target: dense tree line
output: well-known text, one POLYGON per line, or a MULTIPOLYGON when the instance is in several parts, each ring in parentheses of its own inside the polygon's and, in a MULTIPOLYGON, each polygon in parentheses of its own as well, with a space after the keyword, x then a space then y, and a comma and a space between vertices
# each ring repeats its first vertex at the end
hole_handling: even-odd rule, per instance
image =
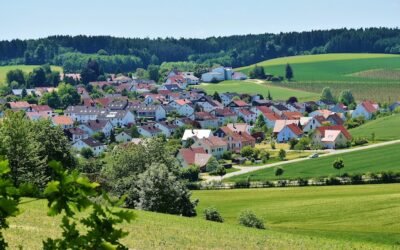
POLYGON ((53 63, 64 67, 67 72, 80 70, 90 57, 95 57, 105 71, 111 73, 133 71, 140 66, 146 68, 151 64, 158 65, 164 62, 189 61, 211 65, 218 64, 236 67, 255 63, 259 61, 277 57, 305 54, 314 54, 340 52, 398 53, 400 53, 400 28, 368 28, 366 29, 339 29, 273 34, 268 33, 256 35, 237 35, 225 37, 210 37, 205 39, 165 38, 150 39, 146 38, 117 38, 109 36, 52 36, 40 39, 0 41, 0 63, 5 64, 19 63, 34 64, 53 63))

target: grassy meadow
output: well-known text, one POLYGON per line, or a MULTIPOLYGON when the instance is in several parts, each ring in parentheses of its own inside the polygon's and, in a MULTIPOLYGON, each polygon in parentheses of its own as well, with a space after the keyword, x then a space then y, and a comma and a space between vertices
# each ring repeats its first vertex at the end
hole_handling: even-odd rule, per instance
MULTIPOLYGON (((37 67, 40 67, 40 65, 11 65, 7 66, 0 66, 0 84, 5 83, 6 79, 6 75, 8 71, 16 69, 20 69, 26 73, 27 74, 37 67)), ((54 70, 61 72, 62 72, 62 68, 58 66, 51 66, 51 69, 54 70)))
POLYGON ((228 182, 233 181, 244 181, 249 176, 252 181, 261 181, 283 179, 310 178, 326 177, 330 175, 337 175, 338 171, 332 167, 332 164, 335 159, 339 157, 343 158, 345 166, 340 173, 361 174, 369 172, 393 171, 400 172, 400 143, 374 148, 334 155, 312 159, 305 161, 283 165, 284 173, 280 177, 275 176, 275 168, 267 168, 241 175, 232 177, 224 180, 228 182))
MULTIPOLYGON (((323 187, 230 190, 218 191, 194 191, 193 198, 200 198, 197 217, 191 218, 140 211, 135 211, 136 219, 129 224, 121 226, 130 233, 123 241, 130 249, 388 249, 399 245, 399 224, 394 222, 399 221, 400 196, 399 185, 363 185, 357 186, 323 187), (238 225, 237 218, 240 212, 245 209, 254 210, 264 221, 268 230, 251 229, 238 225), (223 224, 205 221, 202 217, 202 209, 209 206, 216 206, 226 220, 223 224)), ((50 217, 46 215, 47 208, 44 200, 24 199, 23 210, 19 216, 10 220, 10 228, 4 231, 5 239, 10 243, 10 249, 41 249, 42 241, 48 237, 58 237, 61 232, 59 228, 60 217, 50 217)))
MULTIPOLYGON (((286 57, 268 60, 257 64, 264 67, 266 72, 283 76, 285 75, 285 64, 290 63, 294 72, 294 79, 292 82, 278 83, 271 83, 272 85, 292 88, 315 93, 320 93, 323 87, 329 86, 336 95, 343 89, 351 89, 356 98, 360 100, 365 99, 373 99, 388 102, 396 100, 400 98, 400 86, 399 82, 400 74, 400 55, 378 54, 367 54, 329 54, 301 56, 286 57)), ((235 69, 247 74, 255 65, 235 69)))
POLYGON ((361 137, 371 139, 372 133, 375 133, 375 141, 386 141, 400 139, 400 114, 396 114, 390 116, 379 118, 375 120, 370 121, 356 128, 350 130, 351 135, 354 137, 361 137))
MULTIPOLYGON (((400 247, 400 200, 400 184, 385 185, 338 186, 259 189, 242 189, 211 191, 196 191, 193 196, 200 199, 198 211, 200 211, 209 206, 215 206, 220 212, 227 224, 237 224, 237 218, 241 211, 248 209, 252 210, 263 220, 270 231, 290 233, 297 235, 313 237, 317 239, 325 238, 339 240, 345 244, 362 243, 364 248, 379 249, 379 246, 371 246, 367 244, 379 244, 383 248, 392 249, 400 247)), ((332 246, 332 249, 339 249, 341 246, 332 246)), ((306 245, 301 249, 309 249, 306 245)), ((320 249, 326 249, 322 245, 320 249)))
POLYGON ((296 96, 300 100, 311 100, 317 98, 318 94, 313 93, 279 86, 275 86, 264 81, 255 80, 237 81, 232 80, 230 81, 224 81, 217 84, 209 83, 211 84, 202 84, 198 86, 203 89, 208 93, 212 95, 216 91, 220 93, 225 92, 232 92, 254 94, 262 94, 266 99, 269 90, 274 100, 286 100, 292 96, 296 96))

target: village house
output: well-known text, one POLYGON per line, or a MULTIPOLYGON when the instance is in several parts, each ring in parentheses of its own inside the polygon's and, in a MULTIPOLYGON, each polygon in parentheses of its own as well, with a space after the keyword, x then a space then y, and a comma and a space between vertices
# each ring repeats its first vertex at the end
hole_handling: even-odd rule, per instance
POLYGON ((228 150, 229 150, 236 153, 240 153, 241 149, 246 146, 249 146, 254 147, 256 142, 255 138, 250 135, 247 131, 247 129, 242 126, 238 129, 235 125, 235 127, 229 126, 224 126, 220 128, 214 133, 214 135, 224 139, 227 142, 228 146, 228 150))
POLYGON ((207 138, 197 139, 195 139, 195 141, 192 147, 200 147, 204 149, 206 153, 212 154, 212 155, 218 159, 222 157, 223 153, 228 150, 228 145, 226 141, 216 136, 211 136, 207 138))
POLYGON ((179 114, 186 117, 192 115, 195 111, 194 106, 190 100, 182 99, 177 99, 179 100, 174 100, 168 104, 170 106, 174 108, 178 113, 179 114))
POLYGON ((274 104, 269 107, 274 113, 276 113, 281 116, 283 115, 283 112, 290 111, 285 105, 278 103, 274 104))
POLYGON ((314 130, 319 127, 323 126, 324 124, 328 122, 323 116, 317 115, 319 116, 309 117, 301 117, 300 122, 300 124, 303 128, 303 132, 305 132, 307 133, 314 130))
POLYGON ((289 124, 286 124, 276 135, 276 139, 278 143, 286 142, 292 139, 298 139, 303 135, 303 131, 295 124, 293 123, 289 124))
POLYGON ((166 137, 170 137, 174 134, 176 130, 179 126, 177 125, 173 122, 166 121, 163 121, 155 123, 155 126, 162 131, 162 132, 166 137))
POLYGON ((323 126, 316 129, 312 136, 312 142, 313 144, 321 147, 330 149, 341 148, 347 147, 349 142, 351 141, 351 136, 344 126, 340 125, 335 125, 333 126, 323 126))
POLYGON ((114 110, 112 111, 108 111, 99 115, 97 119, 104 120, 109 120, 113 126, 114 127, 121 127, 130 125, 134 123, 135 123, 135 118, 132 112, 128 110, 114 110))
POLYGON ((232 109, 235 113, 239 115, 238 112, 241 109, 245 109, 249 110, 251 107, 251 105, 241 100, 233 100, 226 106, 232 109))
POLYGON ((230 108, 224 107, 226 108, 218 108, 210 112, 213 115, 218 118, 218 125, 221 126, 227 123, 236 123, 238 118, 235 112, 233 112, 230 108))
POLYGON ((149 124, 145 124, 138 126, 138 131, 141 136, 149 138, 150 137, 155 137, 162 134, 162 130, 156 127, 155 123, 147 123, 149 124))
POLYGON ((60 115, 62 116, 56 116, 52 117, 52 121, 53 125, 58 126, 59 126, 64 129, 68 129, 73 127, 74 126, 74 122, 71 117, 60 115))
POLYGON ((200 168, 200 171, 205 172, 205 168, 212 155, 207 153, 206 152, 203 148, 200 147, 196 148, 191 147, 187 148, 184 148, 180 149, 178 153, 176 158, 177 158, 183 168, 186 168, 190 166, 196 166, 200 168))
POLYGON ((241 96, 237 93, 233 93, 227 92, 225 93, 223 93, 219 94, 219 96, 223 105, 226 106, 230 103, 231 103, 232 99, 235 97, 241 98, 239 97, 241 96))
POLYGON ((256 113, 254 113, 251 111, 247 109, 240 109, 236 112, 238 116, 238 117, 242 118, 246 123, 254 123, 256 121, 257 117, 256 113))
POLYGON ((93 120, 85 122, 79 125, 78 126, 78 127, 86 132, 91 136, 95 133, 105 133, 103 134, 107 137, 109 137, 113 128, 113 127, 110 121, 108 120, 103 120, 95 119, 97 120, 93 120))
POLYGON ((87 138, 78 140, 71 146, 74 148, 79 151, 83 149, 84 148, 89 148, 93 151, 94 155, 98 155, 102 153, 106 148, 106 145, 90 137, 87 138))
POLYGON ((115 137, 116 141, 121 143, 122 142, 128 142, 132 141, 132 136, 130 135, 130 131, 128 130, 122 130, 122 131, 116 134, 115 137))
POLYGON ((195 139, 210 138, 208 137, 212 136, 212 131, 209 129, 186 129, 182 137, 182 143, 184 143, 190 138, 195 139))
POLYGON ((194 114, 195 120, 200 124, 201 128, 217 128, 218 126, 218 118, 207 112, 197 112, 195 113, 194 114))
POLYGON ((379 105, 370 101, 363 101, 362 103, 358 104, 356 108, 352 113, 352 118, 363 117, 367 120, 370 120, 375 113, 379 110, 379 105))
POLYGON ((15 102, 8 102, 7 104, 10 108, 11 110, 16 111, 22 110, 24 111, 28 111, 31 106, 32 105, 25 101, 19 101, 15 102))
POLYGON ((166 117, 166 112, 164 108, 160 105, 150 105, 140 104, 140 105, 132 107, 132 109, 136 115, 136 118, 139 119, 151 119, 157 121, 164 120, 166 117))
POLYGON ((194 101, 193 100, 193 104, 198 105, 202 108, 202 110, 206 112, 210 112, 218 108, 223 108, 223 105, 217 101, 212 99, 212 97, 208 96, 201 96, 200 98, 194 101))
POLYGON ((79 140, 85 139, 89 137, 88 133, 81 129, 74 127, 76 128, 72 128, 64 129, 64 133, 68 138, 68 139, 74 143, 79 140))
POLYGON ((64 112, 65 115, 72 118, 74 121, 81 122, 87 122, 92 120, 96 120, 98 116, 102 114, 107 112, 106 109, 102 108, 93 107, 85 106, 69 106, 64 112))

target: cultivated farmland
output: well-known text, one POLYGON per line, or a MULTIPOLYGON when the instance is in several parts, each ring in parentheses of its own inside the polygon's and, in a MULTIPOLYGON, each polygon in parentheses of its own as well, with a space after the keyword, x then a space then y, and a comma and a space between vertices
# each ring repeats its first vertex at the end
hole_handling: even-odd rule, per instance
MULTIPOLYGON (((320 93, 323 87, 329 86, 336 95, 343 89, 351 89, 357 99, 374 99, 378 101, 382 101, 389 102, 400 98, 400 84, 398 80, 400 65, 400 56, 396 55, 380 54, 326 54, 324 55, 298 56, 273 59, 258 63, 259 66, 263 66, 266 72, 281 76, 285 76, 285 64, 290 63, 294 71, 294 81, 282 83, 270 83, 276 86, 281 86, 304 90, 309 92, 320 93)), ((237 70, 248 73, 253 66, 238 68, 237 70)))

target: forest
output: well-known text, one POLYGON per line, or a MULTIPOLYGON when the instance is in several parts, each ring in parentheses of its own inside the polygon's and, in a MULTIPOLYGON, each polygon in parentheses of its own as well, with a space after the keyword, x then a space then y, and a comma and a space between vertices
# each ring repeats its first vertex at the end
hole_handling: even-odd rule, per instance
POLYGON ((203 39, 193 38, 120 38, 108 36, 87 36, 83 35, 75 36, 51 36, 39 39, 0 41, 0 65, 22 64, 33 65, 38 65, 47 63, 64 67, 65 72, 74 72, 79 71, 89 58, 97 60, 106 73, 115 73, 133 71, 137 68, 146 68, 149 64, 160 65, 164 62, 172 62, 187 61, 211 66, 215 64, 219 64, 227 66, 238 67, 277 57, 299 55, 331 53, 385 53, 400 54, 400 28, 381 28, 319 30, 300 32, 294 32, 274 34, 270 33, 260 34, 236 35, 224 37, 211 37, 203 39))

